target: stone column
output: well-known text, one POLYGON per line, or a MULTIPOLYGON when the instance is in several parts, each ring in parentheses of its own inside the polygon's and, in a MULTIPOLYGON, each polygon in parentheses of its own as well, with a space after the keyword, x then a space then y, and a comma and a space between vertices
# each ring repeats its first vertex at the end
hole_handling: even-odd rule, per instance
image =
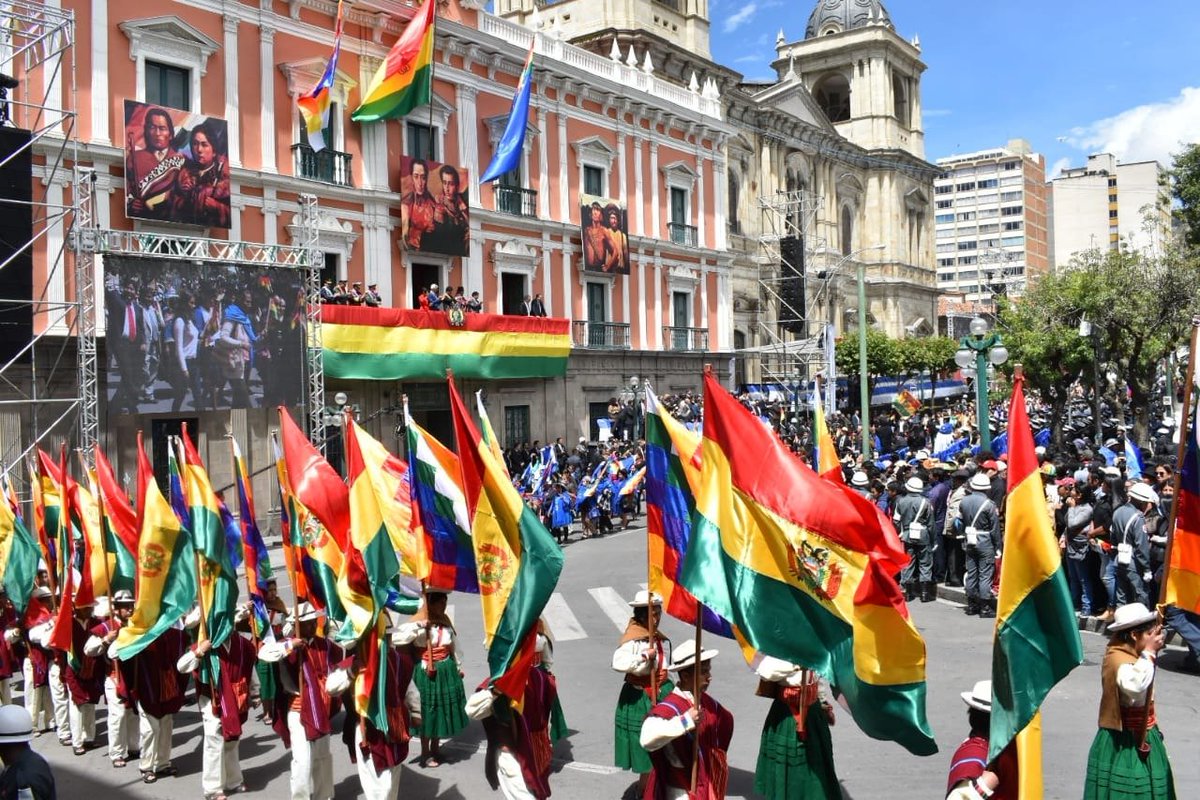
POLYGON ((644 211, 645 198, 644 193, 643 152, 643 140, 639 137, 634 139, 634 167, 635 181, 634 234, 640 236, 645 236, 644 211))
POLYGON ((650 151, 650 161, 651 195, 650 199, 651 215, 651 230, 648 235, 657 239, 663 238, 660 220, 659 177, 658 152, 659 147, 656 141, 651 140, 649 147, 650 151))
POLYGON ((550 220, 549 175, 549 156, 548 151, 549 139, 547 131, 548 112, 544 106, 539 105, 537 112, 537 124, 539 132, 539 137, 537 142, 539 175, 538 192, 538 217, 543 220, 550 220))
POLYGON ((109 33, 108 0, 93 0, 91 4, 91 39, 90 43, 92 58, 91 85, 91 125, 90 138, 93 143, 105 145, 111 144, 110 131, 110 104, 112 100, 109 93, 108 64, 109 49, 108 40, 109 33))
POLYGON ((224 116, 227 122, 228 153, 231 165, 237 167, 241 166, 240 151, 240 130, 238 56, 238 38, 239 18, 226 14, 223 18, 224 42, 223 48, 225 80, 225 107, 224 116))
POLYGON ((456 88, 459 115, 458 134, 459 160, 468 171, 468 195, 478 205, 480 197, 480 182, 478 130, 476 103, 478 91, 475 87, 459 84, 456 88))
POLYGON ((260 67, 262 71, 261 81, 260 130, 262 161, 259 167, 265 172, 274 173, 278 171, 276 148, 275 115, 275 101, 274 28, 264 24, 260 27, 260 67))

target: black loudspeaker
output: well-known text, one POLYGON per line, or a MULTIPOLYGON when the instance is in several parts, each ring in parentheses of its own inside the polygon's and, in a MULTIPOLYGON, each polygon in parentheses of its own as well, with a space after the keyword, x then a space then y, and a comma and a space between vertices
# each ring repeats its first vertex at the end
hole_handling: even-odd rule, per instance
POLYGON ((0 266, 0 316, 0 366, 7 363, 33 338, 33 313, 32 196, 31 131, 9 127, 0 127, 0 266))
POLYGON ((803 335, 806 331, 806 323, 805 258, 803 237, 788 236, 780 239, 780 290, 781 304, 779 320, 782 328, 789 332, 803 335))

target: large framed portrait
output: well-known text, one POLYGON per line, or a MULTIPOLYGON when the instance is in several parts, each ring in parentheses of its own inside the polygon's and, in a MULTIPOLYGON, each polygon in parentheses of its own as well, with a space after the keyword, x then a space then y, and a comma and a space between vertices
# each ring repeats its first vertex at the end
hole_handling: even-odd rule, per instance
POLYGON ((580 200, 581 238, 584 253, 583 268, 588 271, 627 275, 630 271, 630 257, 628 239, 628 215, 626 207, 618 200, 582 194, 580 200))
POLYGON ((129 218, 229 229, 231 225, 230 183, 227 122, 223 119, 126 99, 125 104, 125 159, 126 213, 129 218))
POLYGON ((401 218, 402 238, 405 248, 412 251, 466 257, 470 250, 470 234, 468 192, 468 171, 464 168, 405 155, 401 160, 401 218))

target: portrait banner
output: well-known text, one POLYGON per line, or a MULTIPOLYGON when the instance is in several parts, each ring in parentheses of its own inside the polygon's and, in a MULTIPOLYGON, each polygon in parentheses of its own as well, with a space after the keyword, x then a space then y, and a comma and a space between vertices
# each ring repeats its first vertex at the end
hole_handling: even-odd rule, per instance
POLYGON ((630 271, 630 258, 628 240, 628 215, 626 207, 618 200, 582 194, 580 200, 581 239, 584 254, 583 269, 589 271, 628 275, 630 271))
POLYGON ((404 155, 401 160, 401 218, 402 238, 405 248, 411 251, 466 257, 470 249, 470 234, 468 192, 468 171, 464 168, 404 155))
POLYGON ((127 99, 125 103, 125 159, 126 215, 132 218, 227 229, 231 227, 230 172, 227 122, 223 119, 127 99))
POLYGON ((110 255, 105 258, 105 293, 106 393, 109 414, 134 414, 302 406, 306 394, 303 376, 306 297, 302 270, 210 263, 204 264, 110 255))

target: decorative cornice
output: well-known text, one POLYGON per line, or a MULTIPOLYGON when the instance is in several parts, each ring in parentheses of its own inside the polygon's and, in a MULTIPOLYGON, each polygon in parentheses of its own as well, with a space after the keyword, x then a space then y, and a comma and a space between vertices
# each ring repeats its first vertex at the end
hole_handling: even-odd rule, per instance
POLYGON ((160 55, 188 61, 199 61, 202 76, 206 74, 208 58, 219 49, 220 44, 193 26, 174 15, 121 22, 119 26, 130 40, 130 60, 137 62, 139 55, 160 55))

